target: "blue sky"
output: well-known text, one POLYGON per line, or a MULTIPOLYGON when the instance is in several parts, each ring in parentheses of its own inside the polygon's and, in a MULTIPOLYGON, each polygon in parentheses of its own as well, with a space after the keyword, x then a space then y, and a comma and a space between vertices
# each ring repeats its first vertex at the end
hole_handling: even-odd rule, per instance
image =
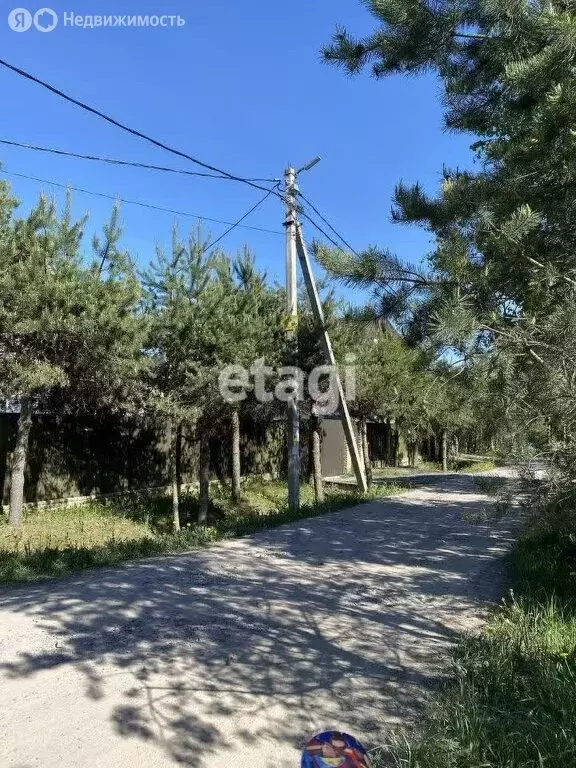
MULTIPOLYGON (((155 0, 75 0, 74 4, 51 0, 51 7, 60 14, 179 14, 186 19, 185 27, 81 29, 59 26, 52 33, 10 31, 5 19, 14 3, 4 4, 0 27, 2 57, 127 123, 197 157, 243 176, 280 177, 288 161, 300 166, 318 153, 323 162, 301 178, 302 190, 358 250, 374 243, 390 249, 405 259, 417 261, 427 252, 428 236, 418 229, 390 223, 391 199, 396 181, 420 181, 431 191, 438 186, 442 164, 470 166, 469 138, 443 133, 438 85, 432 77, 372 79, 368 73, 352 78, 320 61, 319 50, 338 23, 359 34, 371 31, 375 23, 359 0, 293 0, 290 6, 269 0, 216 0, 191 2, 155 0)), ((184 177, 63 158, 0 146, 3 169, 223 220, 235 220, 261 197, 261 193, 237 183, 184 177)), ((1 113, 0 138, 138 161, 194 169, 192 165, 126 134, 0 67, 1 113)), ((155 243, 168 243, 175 215, 123 205, 124 244, 144 266, 153 255, 155 243)), ((222 243, 232 253, 247 242, 256 253, 258 263, 274 279, 283 280, 283 236, 238 229, 222 243)), ((74 211, 91 213, 90 230, 97 228, 110 212, 112 202, 75 193, 74 211)), ((246 222, 282 232, 281 201, 270 199, 246 222)), ((43 186, 38 183, 8 176, 18 197, 28 208, 43 186)), ((226 227, 220 224, 205 225, 215 237, 226 227)), ((182 233, 194 225, 193 219, 180 219, 182 233)))

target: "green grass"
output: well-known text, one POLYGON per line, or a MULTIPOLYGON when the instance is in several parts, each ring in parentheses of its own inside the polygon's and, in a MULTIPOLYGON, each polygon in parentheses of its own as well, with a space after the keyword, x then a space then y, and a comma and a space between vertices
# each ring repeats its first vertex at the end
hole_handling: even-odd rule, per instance
POLYGON ((18 530, 11 528, 4 517, 0 525, 0 583, 12 583, 62 575, 89 568, 116 564, 124 561, 166 553, 187 551, 226 538, 234 538, 297 520, 329 513, 370 499, 398 493, 399 489, 392 485, 376 487, 368 496, 360 496, 355 489, 327 489, 325 502, 315 506, 313 489, 307 485, 301 486, 301 510, 296 515, 287 509, 285 483, 252 480, 245 484, 241 504, 232 504, 228 488, 216 488, 212 494, 208 525, 197 525, 198 501, 195 495, 185 495, 181 501, 182 532, 175 534, 171 532, 172 511, 169 497, 148 497, 142 494, 136 494, 109 505, 97 503, 70 508, 28 510, 23 526, 18 530))
POLYGON ((550 505, 528 526, 510 559, 510 571, 513 587, 509 597, 493 617, 483 634, 463 640, 454 655, 455 679, 430 708, 427 720, 420 732, 411 738, 396 736, 391 751, 376 753, 375 766, 394 765, 404 768, 562 768, 576 765, 576 549, 576 493, 568 498, 550 505))
MULTIPOLYGON (((410 467, 390 467, 376 468, 372 471, 375 479, 390 478, 404 476, 408 477, 415 474, 428 473, 442 473, 442 466, 440 463, 421 461, 414 468, 410 467)), ((490 471, 496 468, 497 463, 490 459, 476 459, 462 458, 453 462, 450 467, 450 471, 469 473, 480 473, 490 471)))
POLYGON ((426 473, 432 473, 441 472, 441 465, 433 462, 421 462, 414 467, 408 467, 404 466, 400 467, 389 467, 375 468, 373 471, 373 476, 378 479, 383 478, 390 478, 404 476, 408 477, 415 474, 426 473))
POLYGON ((422 461, 417 465, 416 470, 418 472, 442 472, 442 465, 440 462, 426 461, 422 461))

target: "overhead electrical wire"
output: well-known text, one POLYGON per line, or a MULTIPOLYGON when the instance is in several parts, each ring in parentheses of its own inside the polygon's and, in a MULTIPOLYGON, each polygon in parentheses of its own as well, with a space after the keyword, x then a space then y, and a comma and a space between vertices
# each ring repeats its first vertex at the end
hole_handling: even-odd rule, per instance
MULTIPOLYGON (((24 70, 0 58, 1 65, 24 78, 37 84, 54 94, 88 112, 97 116, 118 128, 132 135, 142 139, 157 147, 190 161, 197 165, 215 173, 220 174, 230 179, 267 192, 267 188, 261 186, 247 178, 241 177, 226 171, 218 167, 202 161, 191 155, 170 146, 142 132, 127 125, 99 110, 67 94, 54 86, 24 70)), ((276 195, 282 199, 280 194, 275 192, 276 195)))
POLYGON ((237 222, 232 222, 209 217, 189 212, 164 207, 149 203, 133 200, 70 185, 12 171, 8 171, 0 167, 0 173, 41 183, 97 197, 108 199, 113 201, 168 213, 180 216, 203 220, 208 222, 226 225, 230 227, 230 231, 237 227, 262 232, 267 234, 282 235, 283 233, 279 231, 255 226, 247 225, 241 223, 244 219, 273 193, 275 188, 271 190, 266 190, 267 194, 260 202, 237 222))
POLYGON ((208 244, 204 251, 205 253, 213 248, 222 240, 235 229, 241 226, 243 221, 262 205, 279 186, 279 182, 276 185, 267 192, 261 200, 260 200, 252 207, 240 218, 218 237, 215 240, 208 244))
MULTIPOLYGON (((307 204, 320 218, 341 241, 355 256, 361 256, 329 222, 312 203, 312 202, 299 191, 298 194, 307 204)), ((394 278, 392 278, 390 282, 394 282, 394 278)), ((311 221, 310 217, 306 217, 311 221)), ((330 242, 334 244, 334 240, 330 242)), ((388 288, 390 286, 384 286, 388 288)), ((318 228, 316 224, 314 225, 318 228)))
POLYGON ((334 227, 330 223, 320 212, 304 194, 298 189, 298 194, 302 199, 313 211, 321 220, 346 247, 356 255, 359 255, 355 250, 334 227))
MULTIPOLYGON (((265 192, 265 199, 271 194, 283 200, 283 196, 278 190, 278 184, 270 190, 250 179, 236 175, 190 155, 125 124, 105 113, 73 97, 49 83, 14 65, 0 58, 0 65, 26 79, 39 85, 50 92, 126 132, 170 153, 187 160, 216 174, 215 178, 224 178, 242 183, 265 192)), ((115 197, 78 188, 68 187, 82 193, 115 199, 125 203, 173 213, 177 215, 190 216, 208 221, 223 223, 218 220, 148 204, 115 197)), ((301 215, 305 218, 335 247, 340 248, 339 244, 310 216, 302 210, 301 215)), ((358 255, 319 211, 300 193, 301 196, 321 219, 352 252, 358 255)), ((81 157, 79 154, 27 145, 27 148, 50 152, 57 154, 81 157)), ((85 159, 96 160, 122 165, 133 164, 126 161, 119 161, 93 156, 81 156, 85 159)), ((13 173, 25 178, 66 188, 66 185, 13 173)), ((158 166, 153 169, 171 172, 180 172, 175 169, 162 168, 158 166)), ((5 140, 0 142, 17 146, 26 146, 5 140)), ((274 231, 245 226, 249 228, 278 234, 274 231)), ((243 224, 226 222, 233 228, 243 224)), ((154 168, 143 164, 135 164, 139 167, 154 168)), ((238 221, 243 221, 245 217, 238 221)))
MULTIPOLYGON (((342 250, 342 245, 334 240, 315 220, 300 207, 299 214, 301 216, 311 223, 335 248, 342 250)), ((348 244, 336 231, 332 226, 328 224, 331 230, 336 233, 339 238, 344 245, 348 249, 357 256, 360 254, 348 244)), ((298 192, 299 196, 305 199, 301 192, 298 192)), ((313 210, 315 210, 312 205, 308 203, 313 210)))
MULTIPOLYGON (((302 206, 299 206, 297 210, 298 214, 303 218, 310 222, 333 246, 340 250, 342 249, 340 244, 335 241, 310 215, 305 212, 302 206)), ((301 193, 297 193, 301 196, 301 193)))
MULTIPOLYGON (((107 164, 159 171, 190 176, 223 180, 236 180, 235 178, 225 175, 190 171, 163 166, 100 156, 73 152, 54 148, 35 145, 4 139, 0 139, 0 144, 20 148, 67 157, 102 162, 107 164)), ((329 228, 344 244, 350 251, 355 252, 353 248, 346 241, 334 228, 303 193, 299 192, 300 196, 329 228)), ((300 213, 325 237, 336 247, 340 247, 315 221, 304 212, 300 213)), ((266 192, 265 200, 276 189, 280 187, 280 179, 268 178, 252 178, 245 181, 258 182, 278 182, 272 190, 266 192)))
MULTIPOLYGON (((238 176, 201 160, 180 150, 174 148, 144 133, 125 124, 105 113, 71 96, 47 82, 16 66, 0 58, 0 65, 28 80, 39 85, 52 93, 130 134, 146 141, 157 147, 190 161, 225 178, 239 182, 266 192, 266 196, 273 194, 283 201, 283 195, 277 191, 277 186, 270 190, 247 178, 238 176)), ((305 218, 325 237, 336 247, 341 247, 309 215, 302 211, 301 215, 305 218)), ((318 211, 312 205, 308 203, 317 214, 350 250, 356 253, 318 211)), ((190 215, 181 211, 179 215, 190 215)), ((123 202, 129 203, 134 202, 125 200, 123 202)), ((207 217, 196 217, 208 219, 207 217)), ((149 206, 153 208, 157 206, 149 206)))
MULTIPOLYGON (((191 171, 162 166, 93 155, 79 153, 53 148, 38 146, 4 139, 0 139, 0 144, 68 157, 101 162, 113 165, 124 166, 153 170, 196 177, 210 178, 224 180, 234 180, 228 176, 209 173, 191 171)), ((255 178, 246 180, 253 182, 277 182, 279 179, 255 178)))
MULTIPOLYGON (((360 256, 359 252, 352 247, 347 241, 330 223, 318 210, 308 198, 304 196, 302 192, 298 189, 298 195, 314 212, 333 233, 338 237, 342 244, 356 256, 360 256)), ((342 250, 342 245, 337 242, 329 235, 305 212, 302 209, 299 214, 304 217, 334 245, 337 249, 342 250)), ((396 296, 394 290, 389 284, 385 283, 382 288, 392 296, 396 296)))

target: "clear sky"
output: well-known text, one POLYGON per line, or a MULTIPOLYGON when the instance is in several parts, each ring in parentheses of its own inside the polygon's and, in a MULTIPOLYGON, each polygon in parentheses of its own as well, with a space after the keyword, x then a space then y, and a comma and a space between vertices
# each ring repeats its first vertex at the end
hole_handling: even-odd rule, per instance
MULTIPOLYGON (((470 166, 469 138, 444 133, 438 85, 432 77, 373 80, 368 73, 352 78, 320 61, 319 49, 339 23, 360 34, 373 29, 374 21, 359 0, 294 0, 289 5, 272 0, 129 0, 50 0, 61 24, 51 33, 10 31, 6 18, 14 3, 8 0, 0 17, 0 48, 5 59, 127 123, 197 157, 242 176, 280 177, 288 162, 301 166, 318 153, 323 162, 301 178, 302 190, 357 249, 374 244, 391 249, 403 258, 417 261, 427 252, 429 236, 417 229, 394 225, 389 220, 395 182, 420 180, 429 191, 438 186, 442 164, 470 166), (179 28, 124 28, 78 29, 61 25, 64 11, 83 15, 180 14, 187 24, 179 28)), ((63 158, 0 146, 3 169, 219 219, 235 221, 263 194, 234 182, 192 178, 63 158)), ((126 134, 0 67, 0 138, 138 161, 194 169, 192 165, 126 134)), ((151 258, 156 242, 168 243, 175 215, 123 205, 124 243, 143 266, 151 258)), ((256 253, 258 263, 272 278, 283 280, 283 236, 238 229, 222 243, 233 252, 247 242, 256 253)), ((75 212, 91 214, 90 229, 97 228, 109 213, 113 202, 75 193, 75 212)), ((281 201, 270 199, 246 223, 282 232, 281 201)), ((28 207, 43 185, 9 176, 15 192, 28 207)), ((226 227, 220 224, 206 225, 215 237, 226 227)), ((195 224, 192 219, 180 219, 182 233, 195 224)))

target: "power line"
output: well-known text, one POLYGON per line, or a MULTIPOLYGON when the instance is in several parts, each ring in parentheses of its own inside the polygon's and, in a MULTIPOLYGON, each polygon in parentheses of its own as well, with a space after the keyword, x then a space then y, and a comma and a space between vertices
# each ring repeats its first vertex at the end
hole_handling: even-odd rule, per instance
MULTIPOLYGON (((119 121, 103 112, 69 95, 48 83, 0 58, 0 64, 18 75, 39 85, 58 96, 88 112, 97 116, 109 123, 132 135, 142 139, 177 156, 184 158, 210 171, 261 190, 267 192, 267 189, 245 178, 237 176, 210 164, 204 162, 186 153, 172 147, 119 121)), ((278 193, 275 194, 282 199, 278 193)))
MULTIPOLYGON (((68 157, 101 162, 114 165, 134 167, 144 169, 148 169, 191 176, 228 180, 233 180, 229 176, 207 173, 190 171, 168 167, 123 160, 118 159, 72 152, 63 150, 22 143, 4 139, 0 139, 0 144, 68 157)), ((275 182, 279 179, 256 178, 246 180, 253 182, 275 182)))
POLYGON ((308 205, 321 220, 341 241, 348 249, 358 256, 358 254, 355 250, 334 227, 330 223, 301 191, 298 191, 298 194, 308 205))
MULTIPOLYGON (((67 94, 54 86, 24 70, 11 64, 4 59, 0 59, 1 65, 24 78, 39 85, 52 93, 130 134, 146 141, 177 156, 184 158, 204 168, 228 179, 237 181, 266 192, 266 198, 272 193, 283 201, 283 197, 277 190, 277 186, 270 190, 246 178, 237 176, 172 147, 142 132, 127 125, 99 110, 67 94)), ((195 215, 135 201, 113 197, 102 193, 96 193, 78 188, 68 187, 82 193, 119 200, 127 204, 132 204, 185 216, 195 215)), ((301 215, 305 218, 325 237, 336 247, 341 248, 309 215, 302 211, 301 215)), ((317 210, 311 203, 307 201, 311 207, 348 248, 358 255, 317 210)), ((66 188, 66 185, 61 184, 19 174, 13 174, 25 178, 66 188)), ((194 216, 208 221, 219 221, 208 217, 194 216)), ((225 222, 233 227, 242 225, 225 222)), ((249 229, 258 229, 253 227, 249 229)))
POLYGON ((216 244, 222 240, 235 229, 241 226, 241 223, 267 200, 274 191, 279 187, 279 183, 278 183, 267 192, 261 200, 260 200, 252 207, 239 219, 224 232, 207 246, 205 250, 205 253, 212 249, 216 244))
MULTIPOLYGON (((347 242, 318 211, 307 198, 303 195, 301 191, 297 189, 297 193, 323 221, 342 242, 345 246, 357 256, 360 254, 353 248, 347 242)), ((335 241, 317 222, 300 207, 298 211, 300 215, 311 223, 333 246, 340 250, 342 249, 340 244, 335 241)))
MULTIPOLYGON (((298 190, 298 195, 320 218, 339 239, 344 246, 352 252, 357 257, 361 256, 334 227, 330 223, 317 209, 308 198, 305 197, 302 192, 298 190)), ((334 245, 337 249, 342 250, 342 247, 315 222, 311 217, 301 210, 300 213, 304 217, 334 245)), ((391 295, 396 297, 394 290, 388 283, 383 283, 383 289, 391 295)))
POLYGON ((341 250, 341 245, 336 242, 318 223, 301 208, 298 211, 299 215, 304 218, 308 221, 337 249, 341 250))
MULTIPOLYGON (((222 220, 208 217, 197 214, 164 207, 149 203, 133 200, 98 192, 53 181, 2 169, 0 169, 0 173, 33 181, 97 197, 108 199, 113 201, 159 211, 206 221, 213 223, 223 224, 233 228, 240 227, 269 234, 284 235, 279 231, 222 220)), ((274 188, 271 190, 267 190, 266 198, 274 192, 274 188)), ((240 221, 244 220, 248 214, 246 214, 240 221)), ((257 207, 265 200, 261 200, 257 207)))
MULTIPOLYGON (((331 236, 327 234, 325 230, 319 226, 317 222, 302 210, 300 210, 300 215, 309 221, 333 246, 339 250, 342 250, 341 245, 334 240, 331 236)), ((356 250, 349 246, 342 236, 338 235, 341 241, 345 244, 348 249, 358 257, 360 255, 356 250)), ((383 289, 388 292, 389 295, 396 296, 393 289, 387 283, 383 284, 383 289)), ((326 222, 332 231, 336 232, 332 226, 326 222)), ((299 193, 302 198, 304 196, 300 193, 299 193)), ((308 204, 313 208, 313 207, 309 202, 308 204)))

